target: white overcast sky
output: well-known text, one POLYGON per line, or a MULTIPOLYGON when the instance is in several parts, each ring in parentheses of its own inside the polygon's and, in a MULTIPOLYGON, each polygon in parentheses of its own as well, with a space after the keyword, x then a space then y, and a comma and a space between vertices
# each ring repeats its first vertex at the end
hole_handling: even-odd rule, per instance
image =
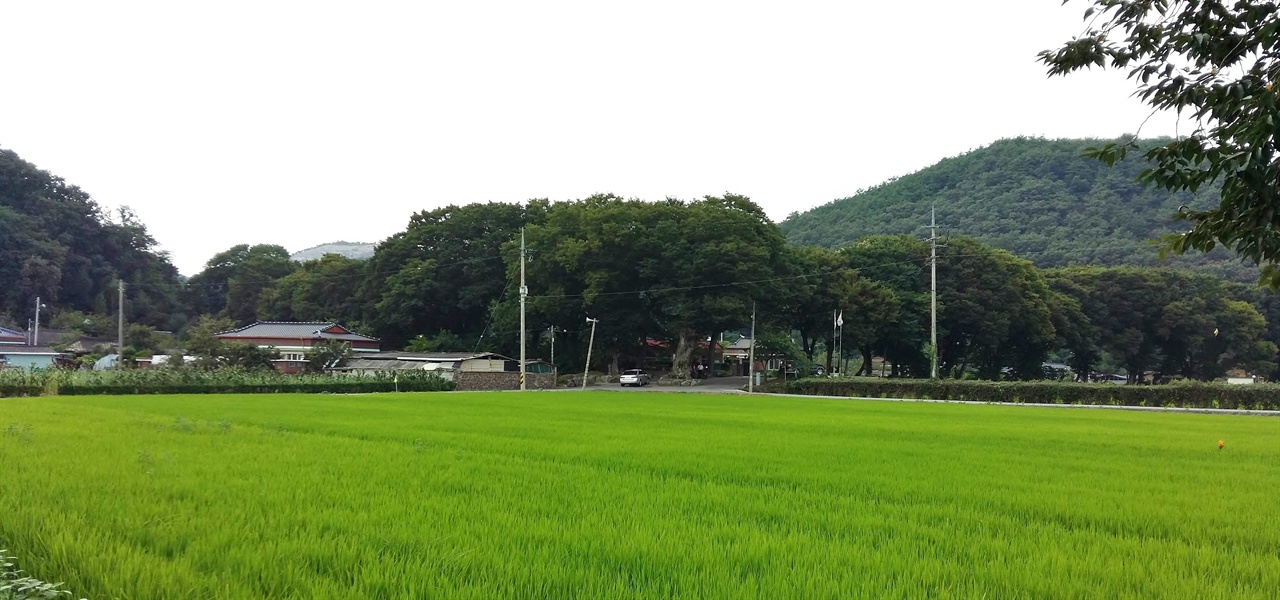
MULTIPOLYGON (((1121 73, 1094 71, 1049 80, 1035 55, 1082 32, 1083 1, 1023 0, 523 2, 337 1, 0 1, 0 146, 88 191, 103 207, 131 206, 183 274, 192 275, 214 254, 238 243, 277 243, 293 251, 335 240, 377 242, 405 228, 414 211, 484 201, 573 200, 601 191, 651 200, 735 192, 752 197, 775 221, 1012 135, 1107 138, 1136 131, 1148 114, 1121 73)), ((1144 135, 1172 135, 1173 119, 1156 117, 1141 130, 1144 135)))

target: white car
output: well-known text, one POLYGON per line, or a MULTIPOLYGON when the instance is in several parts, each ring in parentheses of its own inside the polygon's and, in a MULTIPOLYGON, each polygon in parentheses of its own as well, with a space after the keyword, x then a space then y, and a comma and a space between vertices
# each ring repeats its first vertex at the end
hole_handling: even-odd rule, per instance
POLYGON ((639 369, 630 369, 623 372, 620 376, 619 382, 622 387, 633 385, 638 387, 650 384, 650 377, 648 373, 639 369))

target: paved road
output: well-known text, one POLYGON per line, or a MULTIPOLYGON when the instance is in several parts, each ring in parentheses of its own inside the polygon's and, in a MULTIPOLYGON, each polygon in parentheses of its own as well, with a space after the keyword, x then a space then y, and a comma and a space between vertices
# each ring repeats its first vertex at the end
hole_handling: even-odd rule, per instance
POLYGON ((698 380, 696 385, 686 386, 659 385, 656 383, 641 387, 621 387, 618 383, 588 386, 589 390, 601 390, 605 389, 617 391, 638 392, 693 392, 716 393, 734 393, 747 384, 747 376, 735 376, 733 377, 713 377, 703 380, 698 380))

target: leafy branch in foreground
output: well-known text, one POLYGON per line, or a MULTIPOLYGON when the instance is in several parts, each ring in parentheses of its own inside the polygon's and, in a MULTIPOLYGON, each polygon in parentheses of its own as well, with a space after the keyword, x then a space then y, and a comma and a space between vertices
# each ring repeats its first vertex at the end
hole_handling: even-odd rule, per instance
POLYGON ((64 590, 58 590, 62 583, 48 583, 32 577, 26 576, 24 571, 17 568, 15 563, 16 557, 8 556, 8 550, 0 548, 0 600, 51 600, 62 596, 71 597, 72 592, 64 590))
MULTIPOLYGON (((1086 31, 1057 50, 1045 50, 1038 55, 1052 77, 1095 66, 1129 70, 1128 78, 1140 84, 1136 95, 1157 111, 1172 110, 1193 120, 1194 130, 1187 135, 1145 151, 1152 165, 1139 176, 1141 183, 1175 191, 1193 191, 1221 180, 1220 204, 1212 210, 1194 210, 1184 207, 1177 216, 1191 223, 1190 231, 1165 238, 1165 250, 1180 253, 1189 249, 1208 251, 1220 244, 1263 266, 1263 282, 1280 289, 1280 103, 1275 85, 1280 78, 1280 7, 1273 1, 1241 0, 1226 2, 1219 0, 1094 0, 1085 13, 1086 31)), ((1111 165, 1138 146, 1131 141, 1094 148, 1090 155, 1111 165)))

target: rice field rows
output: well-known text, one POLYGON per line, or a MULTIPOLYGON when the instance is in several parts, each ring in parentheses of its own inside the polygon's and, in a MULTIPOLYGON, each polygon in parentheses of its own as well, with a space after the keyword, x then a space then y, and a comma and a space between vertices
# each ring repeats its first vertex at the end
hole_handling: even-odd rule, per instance
POLYGON ((1088 597, 1271 598, 1280 587, 1280 418, 658 393, 468 393, 464 394, 63 397, 0 400, 0 540, 31 574, 90 598, 787 598, 1088 597))

